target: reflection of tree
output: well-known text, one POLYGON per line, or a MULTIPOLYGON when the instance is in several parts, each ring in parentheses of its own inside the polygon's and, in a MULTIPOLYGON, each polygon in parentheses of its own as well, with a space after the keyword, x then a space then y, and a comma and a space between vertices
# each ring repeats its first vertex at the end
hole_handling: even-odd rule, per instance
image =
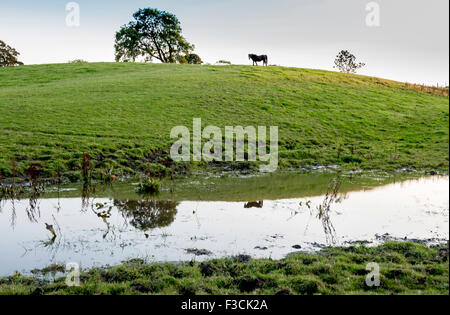
POLYGON ((335 229, 331 220, 330 214, 331 210, 331 205, 334 203, 340 202, 339 191, 342 183, 342 179, 338 176, 330 181, 325 198, 322 203, 322 204, 317 207, 318 212, 317 217, 321 220, 328 243, 335 244, 335 229))
POLYGON ((130 218, 129 224, 140 230, 145 231, 156 228, 169 226, 175 219, 179 202, 172 201, 150 200, 114 200, 114 204, 123 214, 126 218, 130 218))
POLYGON ((40 210, 39 203, 40 191, 37 187, 33 186, 32 189, 29 200, 29 205, 26 209, 26 212, 30 222, 34 222, 37 223, 38 221, 38 217, 40 217, 40 210))
POLYGON ((90 184, 91 183, 84 182, 86 183, 83 183, 81 198, 81 212, 87 212, 90 204, 90 199, 92 195, 95 195, 96 189, 96 187, 95 186, 90 184))

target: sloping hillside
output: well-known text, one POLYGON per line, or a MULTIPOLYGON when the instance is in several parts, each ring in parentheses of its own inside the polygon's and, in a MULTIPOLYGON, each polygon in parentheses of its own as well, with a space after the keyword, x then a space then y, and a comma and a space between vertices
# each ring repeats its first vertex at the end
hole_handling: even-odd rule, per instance
POLYGON ((105 63, 77 64, 39 65, 0 69, 0 175, 4 178, 24 174, 31 163, 40 163, 44 170, 43 176, 51 177, 59 171, 72 180, 80 178, 82 152, 90 153, 95 174, 112 172, 116 175, 129 175, 145 171, 149 160, 155 172, 165 172, 165 167, 159 164, 165 159, 171 144, 170 129, 181 124, 192 129, 192 118, 200 117, 204 126, 213 125, 223 128, 228 125, 278 126, 280 141, 280 167, 337 164, 347 168, 378 169, 394 169, 400 167, 414 167, 427 170, 448 170, 449 129, 449 98, 406 89, 404 84, 375 78, 315 70, 275 67, 163 65, 159 64, 105 63))

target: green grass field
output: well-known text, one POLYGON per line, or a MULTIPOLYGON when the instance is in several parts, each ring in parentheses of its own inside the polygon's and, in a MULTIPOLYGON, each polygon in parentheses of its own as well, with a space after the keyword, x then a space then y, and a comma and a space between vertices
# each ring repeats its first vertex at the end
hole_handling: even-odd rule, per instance
MULTIPOLYGON (((276 67, 171 65, 130 63, 83 63, 27 66, 0 69, 0 175, 5 178, 22 175, 31 163, 40 163, 44 170, 43 176, 50 177, 61 171, 65 177, 73 181, 81 178, 81 156, 84 151, 92 156, 95 176, 110 171, 118 176, 133 175, 144 172, 149 160, 156 173, 166 173, 164 166, 158 164, 167 154, 171 144, 170 131, 173 126, 182 125, 192 128, 192 118, 202 118, 203 126, 214 125, 222 128, 227 125, 278 126, 280 139, 280 167, 326 164, 338 164, 346 168, 393 170, 398 167, 414 167, 418 169, 448 171, 449 127, 449 98, 406 89, 404 84, 375 78, 316 70, 276 67)), ((205 167, 202 162, 193 167, 205 167)))
POLYGON ((55 265, 33 272, 35 276, 25 276, 18 273, 6 278, 0 278, 0 295, 17 294, 78 294, 82 295, 99 294, 178 294, 191 295, 218 294, 222 295, 237 294, 369 294, 439 294, 448 295, 449 285, 448 243, 431 248, 418 244, 389 242, 378 247, 353 246, 346 248, 327 248, 318 253, 296 253, 280 261, 267 259, 251 259, 243 257, 218 259, 202 263, 195 262, 175 264, 167 263, 147 263, 142 260, 134 260, 114 267, 85 270, 80 277, 81 287, 68 287, 65 283, 65 277, 55 277, 56 281, 43 280, 42 275, 66 271, 64 266, 55 265), (369 262, 376 262, 380 268, 380 287, 367 286, 365 280, 370 271, 365 268, 369 262))

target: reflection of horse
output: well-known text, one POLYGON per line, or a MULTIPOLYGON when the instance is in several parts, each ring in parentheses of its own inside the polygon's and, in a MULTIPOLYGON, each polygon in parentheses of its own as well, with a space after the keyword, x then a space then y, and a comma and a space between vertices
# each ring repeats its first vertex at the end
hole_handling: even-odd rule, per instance
POLYGON ((256 202, 249 202, 244 205, 244 208, 248 209, 249 208, 262 208, 263 206, 263 201, 258 201, 256 202))
POLYGON ((260 56, 253 54, 249 54, 249 60, 250 58, 253 62, 253 65, 257 64, 256 65, 257 67, 258 63, 259 62, 263 61, 263 65, 268 66, 268 56, 266 55, 260 55, 260 56))

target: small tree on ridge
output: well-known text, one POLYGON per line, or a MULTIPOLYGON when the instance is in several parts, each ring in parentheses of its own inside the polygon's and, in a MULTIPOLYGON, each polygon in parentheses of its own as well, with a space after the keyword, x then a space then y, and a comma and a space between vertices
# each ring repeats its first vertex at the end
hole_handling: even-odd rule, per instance
POLYGON ((342 50, 336 57, 335 62, 334 60, 335 65, 334 68, 338 68, 341 72, 346 73, 356 73, 356 70, 365 66, 365 63, 357 63, 356 61, 356 57, 348 51, 346 50, 342 50))

